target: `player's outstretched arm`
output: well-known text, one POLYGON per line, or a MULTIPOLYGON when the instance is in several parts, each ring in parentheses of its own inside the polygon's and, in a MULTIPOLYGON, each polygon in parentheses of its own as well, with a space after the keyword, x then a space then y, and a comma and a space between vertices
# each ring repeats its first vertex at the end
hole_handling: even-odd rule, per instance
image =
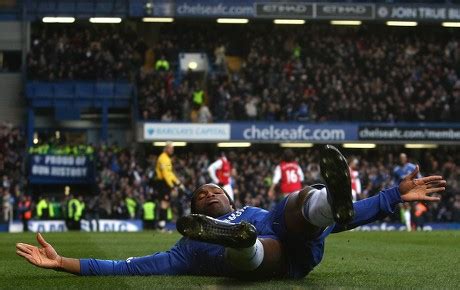
POLYGON ((36 238, 41 247, 37 247, 29 244, 21 243, 16 243, 16 253, 26 259, 30 263, 38 267, 49 269, 57 270, 75 274, 80 274, 80 263, 78 259, 67 258, 62 256, 58 255, 52 245, 45 241, 45 240, 40 233, 37 233, 36 238))
POLYGON ((441 199, 437 196, 430 196, 433 194, 439 193, 445 190, 446 182, 441 176, 431 176, 420 178, 416 178, 419 172, 419 168, 417 165, 415 170, 401 181, 398 187, 389 188, 382 191, 378 194, 369 198, 364 199, 354 203, 355 219, 349 224, 345 226, 336 224, 333 229, 333 232, 339 232, 350 229, 376 221, 385 217, 394 212, 395 208, 399 203, 416 201, 435 202, 441 199))
POLYGON ((16 244, 16 253, 24 258, 33 265, 43 268, 56 270, 84 276, 112 276, 121 275, 125 276, 138 275, 168 275, 187 274, 189 270, 189 264, 187 258, 190 256, 184 243, 179 243, 168 251, 156 253, 152 255, 121 260, 78 259, 68 258, 60 256, 50 244, 46 242, 39 232, 36 238, 41 247, 38 247, 20 242, 16 244))
POLYGON ((440 197, 429 195, 441 192, 445 190, 446 182, 442 176, 431 176, 420 178, 416 178, 419 173, 419 166, 417 165, 414 171, 403 179, 399 185, 399 190, 401 195, 401 199, 405 202, 420 201, 440 201, 440 197))

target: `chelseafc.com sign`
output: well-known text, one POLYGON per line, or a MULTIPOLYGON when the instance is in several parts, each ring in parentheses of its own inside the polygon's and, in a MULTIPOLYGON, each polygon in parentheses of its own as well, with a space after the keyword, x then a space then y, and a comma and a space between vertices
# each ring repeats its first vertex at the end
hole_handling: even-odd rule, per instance
POLYGON ((339 126, 329 125, 312 125, 281 123, 262 124, 248 123, 236 123, 232 125, 231 140, 264 141, 338 141, 353 140, 357 138, 356 127, 343 125, 339 126))
POLYGON ((308 140, 324 141, 331 140, 345 140, 346 136, 346 133, 344 129, 313 129, 305 127, 301 125, 295 128, 278 128, 272 125, 266 128, 259 128, 254 125, 249 128, 245 129, 242 133, 244 140, 268 140, 266 141, 279 140, 293 141, 308 140))

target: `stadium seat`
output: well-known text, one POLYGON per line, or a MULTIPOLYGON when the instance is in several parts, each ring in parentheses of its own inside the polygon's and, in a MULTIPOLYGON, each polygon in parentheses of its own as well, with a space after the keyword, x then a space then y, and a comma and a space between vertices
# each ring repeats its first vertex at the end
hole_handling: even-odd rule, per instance
POLYGON ((135 16, 133 15, 139 16, 143 16, 145 13, 145 7, 144 3, 135 1, 132 1, 129 6, 129 14, 135 16))
POLYGON ((132 95, 133 87, 131 84, 125 83, 123 84, 115 84, 115 88, 114 97, 120 99, 129 99, 132 95))
POLYGON ((34 98, 35 96, 35 84, 30 82, 26 84, 26 88, 25 93, 27 98, 34 98))
POLYGON ((55 13, 57 7, 56 2, 52 1, 41 1, 38 3, 37 10, 40 13, 55 13))
POLYGON ((78 15, 85 16, 83 15, 89 16, 93 15, 94 7, 94 2, 92 1, 78 1, 76 7, 76 12, 78 15))
POLYGON ((60 83, 55 83, 54 86, 54 97, 57 98, 74 98, 75 96, 75 87, 74 83, 68 82, 64 82, 60 83))
POLYGON ((31 11, 37 11, 38 9, 38 4, 40 3, 36 3, 39 1, 28 1, 27 6, 30 12, 31 11))
POLYGON ((110 98, 114 97, 114 84, 112 83, 96 83, 95 88, 95 97, 98 98, 110 98))
POLYGON ((94 10, 97 16, 98 14, 102 15, 106 15, 109 13, 113 12, 114 6, 112 2, 113 1, 95 1, 94 10))
POLYGON ((90 99, 94 98, 94 90, 95 92, 94 83, 78 82, 75 84, 75 94, 77 98, 82 99, 90 99))
POLYGON ((35 97, 38 98, 52 98, 54 97, 54 93, 53 84, 45 82, 38 82, 34 84, 35 88, 35 97))
POLYGON ((69 14, 74 12, 76 7, 75 2, 72 1, 72 2, 59 1, 58 4, 57 9, 58 13, 61 13, 65 15, 65 14, 69 14))
POLYGON ((56 120, 64 121, 65 120, 79 120, 81 116, 80 114, 80 110, 81 109, 76 106, 65 106, 57 105, 59 106, 55 106, 54 111, 55 115, 54 115, 56 120))

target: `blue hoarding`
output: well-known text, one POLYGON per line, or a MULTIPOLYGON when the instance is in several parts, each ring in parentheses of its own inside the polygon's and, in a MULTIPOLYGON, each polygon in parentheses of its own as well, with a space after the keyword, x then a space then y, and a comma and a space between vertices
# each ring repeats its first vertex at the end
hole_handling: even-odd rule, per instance
POLYGON ((106 232, 138 232, 143 230, 143 224, 142 220, 126 220, 104 219, 94 220, 90 221, 86 220, 81 220, 80 225, 81 223, 81 230, 87 232, 95 231, 106 232))
POLYGON ((220 0, 120 0, 104 0, 92 1, 70 0, 63 1, 49 0, 24 0, 22 1, 11 1, 10 5, 3 5, 0 14, 0 20, 37 20, 44 16, 57 15, 72 16, 85 19, 95 16, 140 17, 156 16, 165 17, 206 17, 210 18, 219 17, 272 18, 305 19, 336 19, 369 20, 375 21, 382 20, 414 20, 422 22, 443 21, 460 21, 460 5, 452 5, 451 1, 430 1, 434 3, 407 3, 403 0, 383 1, 393 3, 364 3, 370 1, 352 1, 338 0, 333 3, 326 1, 311 2, 307 1, 235 0, 230 1, 220 0))
POLYGON ((34 155, 29 155, 29 164, 28 168, 29 182, 33 184, 86 184, 94 182, 94 164, 92 159, 88 156, 56 155, 42 155, 36 154, 34 155))
POLYGON ((311 142, 339 142, 353 140, 357 140, 357 125, 350 124, 348 125, 317 124, 299 123, 256 123, 247 122, 243 123, 231 123, 231 140, 241 140, 265 142, 302 142, 306 141, 311 142))
POLYGON ((139 141, 164 141, 168 140, 197 142, 230 141, 240 141, 276 143, 289 142, 332 143, 358 142, 393 143, 402 143, 416 141, 435 143, 460 143, 460 125, 455 123, 337 123, 279 122, 265 122, 255 121, 253 122, 237 122, 208 124, 155 122, 139 122, 139 141))
POLYGON ((460 126, 454 123, 426 124, 416 124, 418 123, 410 124, 405 123, 401 124, 364 124, 359 126, 358 133, 359 140, 386 141, 396 141, 400 140, 405 141, 437 141, 458 142, 460 139, 460 126))
MULTIPOLYGON (((361 226, 355 229, 358 231, 406 231, 407 229, 405 225, 400 223, 377 223, 379 222, 361 226)), ((425 223, 421 229, 421 230, 426 231, 449 230, 460 230, 460 223, 425 223)))

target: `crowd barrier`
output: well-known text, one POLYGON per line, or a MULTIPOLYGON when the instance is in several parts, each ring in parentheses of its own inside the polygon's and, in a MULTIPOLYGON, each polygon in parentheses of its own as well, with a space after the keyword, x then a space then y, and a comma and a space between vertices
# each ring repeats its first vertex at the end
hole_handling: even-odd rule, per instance
MULTIPOLYGON (((99 219, 98 221, 94 220, 90 221, 84 220, 80 220, 81 231, 86 232, 96 231, 103 232, 138 232, 143 230, 143 224, 142 220, 126 220, 104 219, 99 219)), ((65 232, 69 230, 64 220, 32 220, 28 222, 28 230, 31 232, 65 232)), ((0 225, 0 231, 15 233, 16 232, 22 232, 24 231, 22 222, 18 221, 11 222, 13 223, 0 225)))
POLYGON ((97 82, 78 82, 74 81, 64 82, 47 82, 31 81, 26 84, 26 95, 28 99, 47 98, 62 99, 79 98, 83 99, 106 98, 118 98, 127 99, 131 98, 133 91, 133 85, 129 83, 97 82))

